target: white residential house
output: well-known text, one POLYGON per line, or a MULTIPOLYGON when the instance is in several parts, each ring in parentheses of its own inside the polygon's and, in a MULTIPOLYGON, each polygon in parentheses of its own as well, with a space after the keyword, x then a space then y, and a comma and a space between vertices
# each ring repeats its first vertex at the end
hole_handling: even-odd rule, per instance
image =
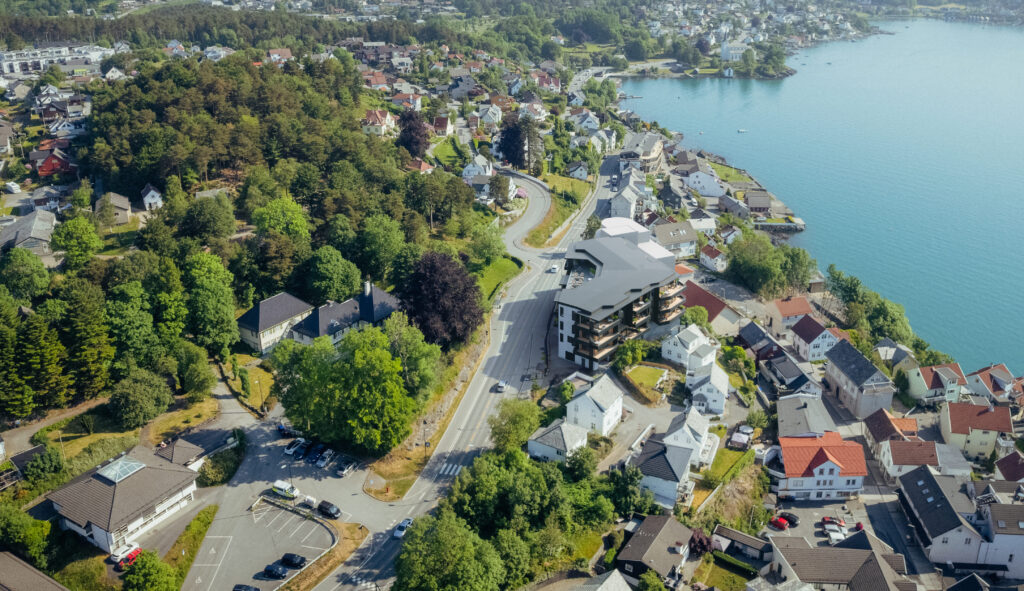
POLYGON ((1023 394, 1021 380, 1015 378, 1005 364, 994 364, 978 370, 967 375, 967 388, 976 395, 983 396, 995 402, 1007 403, 1023 394))
POLYGON ((891 481, 921 466, 931 466, 938 470, 939 462, 938 452, 934 441, 908 441, 896 439, 882 441, 879 445, 878 460, 890 481, 891 481))
POLYGON ((628 185, 609 200, 609 213, 610 217, 626 218, 631 220, 636 218, 640 211, 640 207, 642 200, 640 193, 631 185, 628 185))
POLYGON ((967 381, 958 363, 952 363, 914 368, 906 372, 908 383, 908 392, 913 398, 930 402, 959 402, 962 394, 966 394, 970 392, 967 387, 967 381))
POLYGON ((582 427, 568 423, 563 419, 557 419, 551 425, 537 429, 531 436, 527 443, 527 451, 531 457, 546 461, 554 461, 563 462, 574 452, 587 444, 587 430, 582 427))
POLYGON ((588 169, 586 163, 580 161, 570 164, 566 171, 567 176, 579 180, 586 181, 589 175, 588 169))
POLYGON ((466 165, 462 172, 462 179, 468 180, 478 176, 492 176, 494 173, 493 165, 487 158, 480 154, 476 154, 473 158, 470 163, 466 165))
POLYGON ((691 189, 706 197, 721 197, 726 194, 726 190, 720 180, 711 168, 703 161, 698 161, 698 170, 692 172, 683 178, 684 184, 691 189))
POLYGON ((693 406, 703 414, 720 415, 724 413, 726 400, 729 393, 729 381, 727 373, 716 362, 702 367, 687 371, 686 383, 692 394, 693 406))
POLYGON ((720 56, 722 62, 731 62, 740 61, 745 51, 750 48, 746 44, 738 42, 724 41, 721 46, 720 56))
POLYGON ((610 376, 606 373, 576 393, 566 406, 566 419, 569 424, 577 426, 604 436, 609 436, 622 419, 622 404, 623 392, 610 376))
POLYGON ((501 123, 503 114, 499 106, 491 104, 487 106, 479 112, 479 119, 482 126, 489 132, 495 131, 501 123))
POLYGON ((600 127, 600 121, 594 113, 588 109, 582 108, 572 110, 566 118, 569 121, 579 130, 589 135, 597 131, 600 127))
POLYGON ((152 211, 163 207, 162 193, 150 184, 147 184, 141 192, 144 209, 148 211, 152 211))
POLYGON ((693 217, 687 221, 695 231, 703 233, 706 236, 710 237, 715 234, 717 226, 715 219, 711 217, 693 217))
POLYGON ((698 469, 711 463, 717 450, 719 439, 717 435, 709 433, 710 419, 692 407, 684 414, 680 414, 674 417, 664 436, 664 443, 693 450, 693 454, 690 457, 690 463, 693 468, 698 469))
POLYGON ((241 340, 262 355, 288 335, 291 328, 309 315, 314 310, 311 305, 283 291, 258 303, 238 318, 237 323, 241 340))
POLYGON ((104 76, 104 79, 108 82, 113 82, 124 78, 127 76, 121 70, 116 67, 111 67, 104 76))
POLYGON ((722 273, 727 269, 727 258, 725 254, 713 245, 707 244, 701 250, 700 259, 701 265, 710 270, 715 272, 722 273))
POLYGON ((862 446, 854 441, 844 441, 838 432, 829 431, 820 437, 780 437, 778 446, 771 448, 767 454, 765 464, 769 473, 778 484, 771 486, 780 499, 802 500, 845 499, 857 495, 862 488, 864 476, 868 473, 862 446), (774 461, 775 457, 781 460, 781 468, 774 461))
POLYGON ((837 343, 839 339, 836 333, 823 325, 811 315, 805 315, 792 326, 793 337, 792 341, 797 353, 802 359, 812 362, 820 361, 825 359, 825 354, 837 343))
POLYGON ((662 341, 661 350, 662 357, 689 370, 707 366, 713 364, 720 349, 718 342, 708 337, 697 325, 692 324, 685 327, 679 327, 662 341))
POLYGON ((895 388, 891 380, 847 340, 841 340, 826 353, 828 364, 826 368, 825 377, 828 383, 828 391, 837 396, 840 402, 858 418, 862 419, 883 408, 890 408, 895 388))
POLYGON ((672 509, 682 496, 691 493, 694 483, 689 478, 691 457, 699 452, 691 448, 674 445, 665 441, 666 434, 654 434, 647 439, 638 455, 628 460, 629 464, 637 467, 643 475, 640 484, 640 489, 651 491, 657 504, 672 509))
POLYGON ((675 223, 654 225, 653 232, 656 241, 675 255, 677 259, 689 258, 695 255, 698 242, 696 231, 692 227, 689 220, 675 223))

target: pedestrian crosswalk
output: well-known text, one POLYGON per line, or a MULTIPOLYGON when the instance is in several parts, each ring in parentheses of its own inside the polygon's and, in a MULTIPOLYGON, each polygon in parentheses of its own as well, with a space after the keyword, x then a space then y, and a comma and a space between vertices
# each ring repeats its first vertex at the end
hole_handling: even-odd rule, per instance
POLYGON ((439 472, 439 476, 457 476, 461 471, 463 467, 461 464, 451 463, 445 463, 441 468, 439 472))

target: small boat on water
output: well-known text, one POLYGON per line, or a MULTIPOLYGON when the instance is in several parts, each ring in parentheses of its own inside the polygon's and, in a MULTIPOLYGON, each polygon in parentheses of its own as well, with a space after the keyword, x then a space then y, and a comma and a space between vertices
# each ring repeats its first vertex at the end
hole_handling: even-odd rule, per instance
POLYGON ((738 128, 737 133, 747 133, 747 130, 745 129, 739 129, 738 128))
POLYGON ((699 135, 703 135, 704 133, 703 131, 699 131, 699 135))

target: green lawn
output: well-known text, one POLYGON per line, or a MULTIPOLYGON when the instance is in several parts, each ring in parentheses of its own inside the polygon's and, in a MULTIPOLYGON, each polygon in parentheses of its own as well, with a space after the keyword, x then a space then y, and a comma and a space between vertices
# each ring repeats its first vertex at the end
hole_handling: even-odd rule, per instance
POLYGON ((725 165, 719 164, 714 162, 710 162, 711 167, 715 170, 719 178, 727 182, 736 182, 740 183, 747 182, 752 182, 752 179, 747 175, 735 168, 725 165))
POLYGON ((477 282, 484 297, 489 301, 493 300, 500 287, 520 272, 521 268, 519 264, 506 256, 494 261, 485 268, 480 271, 477 278, 477 282))
POLYGON ((630 378, 641 387, 645 387, 649 389, 654 389, 663 375, 667 370, 660 368, 642 365, 638 365, 626 373, 630 378))
POLYGON ((449 166, 457 166, 460 160, 454 149, 450 141, 444 141, 436 146, 433 151, 433 155, 442 165, 449 166))
POLYGON ((113 256, 126 254, 129 247, 133 245, 140 225, 140 221, 138 217, 132 217, 129 223, 112 228, 110 232, 106 234, 102 234, 104 245, 99 254, 113 256))
POLYGON ((700 565, 695 572, 693 580, 702 582, 710 588, 714 588, 724 591, 744 591, 748 580, 742 576, 731 572, 711 562, 705 562, 700 565))
POLYGON ((577 208, 578 204, 569 199, 564 198, 559 194, 553 194, 549 210, 541 222, 529 232, 525 240, 527 245, 537 248, 543 247, 553 233, 577 208))
POLYGON ((542 177, 543 181, 548 184, 553 191, 565 191, 575 193, 580 200, 586 197, 590 190, 590 185, 588 182, 559 175, 547 174, 542 177))
POLYGON ((718 480, 724 477, 725 473, 743 456, 744 451, 731 450, 723 447, 719 449, 711 466, 707 469, 706 474, 718 480))
POLYGON ((171 565, 178 573, 179 579, 183 581, 192 564, 218 509, 218 505, 210 505, 202 509, 188 525, 165 556, 164 561, 171 565))

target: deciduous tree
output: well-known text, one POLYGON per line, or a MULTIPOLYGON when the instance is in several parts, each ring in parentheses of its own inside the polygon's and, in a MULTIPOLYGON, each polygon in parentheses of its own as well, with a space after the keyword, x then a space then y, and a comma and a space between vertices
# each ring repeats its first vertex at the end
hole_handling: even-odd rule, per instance
POLYGON ((177 348, 176 357, 178 382, 184 394, 193 402, 201 400, 208 396, 216 381, 216 377, 209 363, 206 350, 188 341, 180 339, 177 348))
POLYGON ((133 565, 128 568, 123 578, 122 591, 177 591, 181 585, 177 574, 173 567, 161 560, 155 552, 147 550, 140 554, 133 565))
POLYGON ((185 262, 185 283, 187 291, 188 327, 196 343, 215 355, 239 340, 238 330, 234 315, 234 300, 231 287, 233 279, 232 275, 215 255, 200 252, 190 256, 185 262))
POLYGON ((505 577, 504 567, 498 554, 491 545, 484 541, 467 526, 465 521, 457 517, 450 511, 442 510, 436 517, 428 515, 419 518, 406 533, 401 552, 396 561, 397 588, 413 591, 455 591, 471 589, 479 591, 497 591, 505 577))
POLYGON ((43 294, 49 285, 49 275, 40 258, 30 250, 23 248, 13 248, 0 259, 0 283, 8 288, 9 292, 15 299, 29 301, 43 294))
POLYGON ((382 280, 387 278, 393 262, 405 241, 404 233, 399 222, 389 217, 382 215, 375 215, 365 219, 356 238, 356 262, 363 274, 370 276, 377 280, 382 280))
POLYGON ((463 266, 448 256, 440 253, 428 252, 421 257, 401 292, 401 296, 406 304, 410 318, 422 331, 428 342, 435 343, 446 349, 455 344, 466 341, 483 319, 483 311, 479 303, 480 293, 478 284, 463 266))
POLYGON ((77 270, 84 266, 94 254, 102 248, 103 243, 97 234, 94 225, 85 217, 77 217, 60 224, 54 231, 52 237, 52 243, 55 250, 64 251, 65 264, 69 270, 77 270))
POLYGON ((420 113, 411 109, 407 109, 400 116, 398 122, 400 129, 397 145, 404 147, 413 157, 421 158, 425 153, 429 145, 429 137, 422 117, 420 113))
POLYGON ((272 230, 282 233, 299 242, 308 242, 310 236, 309 227, 306 215, 301 206, 289 197, 282 197, 270 201, 266 206, 256 209, 253 213, 253 222, 256 226, 258 234, 265 236, 272 230))
POLYGON ((530 436, 540 425, 540 408, 530 400, 510 399, 503 399, 499 405, 497 414, 488 418, 488 422, 491 428, 491 438, 496 450, 503 452, 520 449, 526 443, 530 436))
POLYGON ((135 368, 123 379, 113 387, 108 407, 115 420, 126 430, 140 427, 168 409, 173 400, 171 392, 166 382, 158 376, 141 368, 135 368))
POLYGON ((307 263, 307 268, 304 274, 305 282, 305 292, 309 302, 315 305, 320 305, 329 300, 343 302, 359 292, 360 288, 360 273, 357 266, 343 257, 340 252, 330 245, 325 245, 316 250, 311 258, 307 263))
POLYGON ((434 384, 441 355, 440 347, 426 342, 421 331, 410 323, 404 312, 396 312, 384 321, 383 331, 390 344, 390 352, 401 363, 403 379, 408 394, 420 402, 425 402, 434 384))

